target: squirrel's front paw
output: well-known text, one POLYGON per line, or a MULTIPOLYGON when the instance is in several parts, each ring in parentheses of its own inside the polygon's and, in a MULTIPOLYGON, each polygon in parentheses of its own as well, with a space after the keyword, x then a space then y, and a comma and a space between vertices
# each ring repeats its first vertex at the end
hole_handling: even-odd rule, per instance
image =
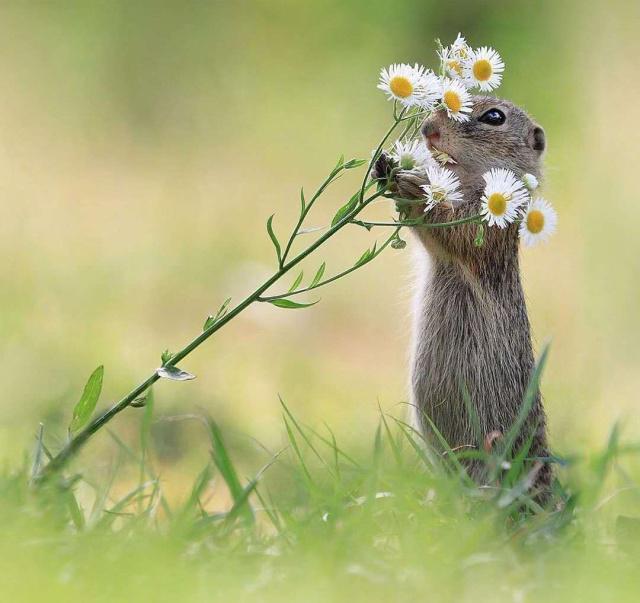
POLYGON ((422 186, 428 184, 428 181, 422 173, 413 171, 403 171, 398 172, 394 180, 394 192, 400 199, 412 199, 416 200, 422 198, 426 195, 422 186))
POLYGON ((379 182, 382 186, 387 185, 389 192, 400 198, 409 199, 417 199, 424 196, 422 185, 427 184, 427 181, 422 174, 414 171, 398 170, 398 164, 388 153, 382 152, 375 162, 371 172, 371 178, 379 182))
POLYGON ((382 152, 378 157, 373 166, 371 172, 371 178, 380 182, 380 184, 386 184, 392 176, 393 169, 397 167, 397 164, 388 153, 382 152))

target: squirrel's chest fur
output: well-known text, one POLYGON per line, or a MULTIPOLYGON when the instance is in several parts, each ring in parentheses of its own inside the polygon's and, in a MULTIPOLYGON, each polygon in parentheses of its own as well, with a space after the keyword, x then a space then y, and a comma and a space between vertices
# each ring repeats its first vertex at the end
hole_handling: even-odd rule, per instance
MULTIPOLYGON (((416 296, 414 310, 414 333, 412 367, 412 402, 421 417, 427 414, 451 446, 478 445, 478 439, 494 431, 506 432, 514 421, 520 407, 534 363, 531 345, 529 324, 517 266, 502 272, 496 277, 488 280, 469 272, 462 264, 434 259, 424 271, 416 296), (479 434, 468 411, 463 392, 466 387, 480 426, 479 434)), ((421 426, 428 432, 423 419, 421 426)))

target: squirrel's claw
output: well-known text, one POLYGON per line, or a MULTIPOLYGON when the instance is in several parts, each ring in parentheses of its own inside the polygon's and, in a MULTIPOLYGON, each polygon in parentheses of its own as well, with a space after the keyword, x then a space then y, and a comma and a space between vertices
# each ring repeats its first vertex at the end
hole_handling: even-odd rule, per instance
POLYGON ((371 179, 379 181, 383 184, 388 181, 392 174, 392 170, 397 166, 396 162, 392 159, 390 155, 385 152, 382 152, 374 163, 371 173, 371 179))

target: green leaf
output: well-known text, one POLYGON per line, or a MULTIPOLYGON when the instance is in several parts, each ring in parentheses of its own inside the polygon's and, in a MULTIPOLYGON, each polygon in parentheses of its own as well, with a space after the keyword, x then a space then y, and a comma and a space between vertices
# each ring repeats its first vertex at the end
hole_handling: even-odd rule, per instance
POLYGON ((79 530, 83 530, 85 526, 85 519, 84 514, 72 490, 69 489, 64 492, 64 497, 66 500, 69 514, 75 526, 79 530))
POLYGON ((344 155, 341 155, 336 164, 334 171, 339 168, 342 168, 344 164, 344 155))
POLYGON ((306 208, 306 202, 304 194, 304 190, 302 187, 300 190, 301 214, 304 213, 304 212, 306 208))
POLYGON ((159 376, 168 379, 178 381, 183 381, 195 379, 195 375, 182 370, 177 367, 173 366, 165 366, 157 369, 156 372, 159 376))
POLYGON ((104 367, 101 365, 95 369, 89 378, 85 386, 81 397, 74 409, 72 419, 69 428, 70 432, 76 432, 86 425, 94 411, 100 395, 102 387, 104 371, 104 367))
POLYGON ((315 305, 320 300, 310 303, 303 303, 295 302, 291 300, 287 299, 278 298, 278 299, 267 300, 273 305, 281 308, 290 309, 296 309, 309 307, 315 305))
POLYGON ((227 486, 235 504, 239 504, 246 520, 253 521, 253 512, 250 506, 244 504, 247 497, 241 484, 236 470, 231 460, 230 456, 222 438, 221 432, 217 424, 213 420, 208 420, 209 426, 212 448, 211 455, 216 466, 227 486))
POLYGON ((274 214, 269 217, 267 224, 267 230, 270 238, 275 248, 277 256, 278 262, 281 265, 281 247, 279 242, 274 232, 272 223, 274 218, 275 214, 274 214))
POLYGON ((326 229, 326 227, 322 226, 316 227, 318 226, 314 227, 310 227, 302 228, 298 230, 298 235, 310 234, 311 233, 321 231, 326 229))
POLYGON ((335 215, 331 223, 331 226, 335 226, 339 222, 347 215, 353 211, 357 204, 359 196, 359 193, 357 193, 351 197, 348 202, 339 209, 335 215))
POLYGON ((368 163, 368 160, 364 159, 352 159, 345 163, 343 167, 347 170, 356 168, 368 163))
POLYGON ((171 358, 174 355, 167 349, 166 349, 162 352, 161 357, 161 361, 163 365, 167 363, 171 358))
POLYGON ((224 302, 214 317, 214 315, 209 315, 205 321, 203 327, 203 331, 204 331, 211 327, 220 319, 227 313, 229 304, 230 304, 232 297, 228 297, 224 302))
POLYGON ((356 262, 353 266, 360 266, 365 264, 371 260, 375 256, 377 244, 375 242, 373 248, 366 250, 362 255, 356 262))
POLYGON ((43 458, 45 449, 44 440, 44 424, 40 422, 39 429, 37 439, 37 445, 34 457, 31 474, 31 480, 33 481, 39 475, 42 465, 43 458))
POLYGON ((296 290, 299 286, 302 280, 304 275, 304 271, 301 271, 293 283, 288 292, 290 293, 296 290))
POLYGON ((313 287, 317 285, 320 281, 322 277, 324 274, 326 268, 326 264, 324 261, 319 268, 309 286, 309 287, 313 287))

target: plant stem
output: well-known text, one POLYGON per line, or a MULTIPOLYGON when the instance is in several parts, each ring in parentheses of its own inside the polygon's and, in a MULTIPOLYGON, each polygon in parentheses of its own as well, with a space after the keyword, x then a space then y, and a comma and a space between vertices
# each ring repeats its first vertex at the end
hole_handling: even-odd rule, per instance
POLYGON ((282 254, 280 268, 285 263, 292 246, 293 242, 297 236, 300 228, 309 212, 315 202, 324 191, 334 180, 339 173, 344 167, 339 166, 334 169, 317 190, 316 192, 301 212, 298 220, 289 238, 282 254))
POLYGON ((260 302, 268 302, 272 300, 280 299, 306 292, 312 291, 339 279, 356 270, 366 265, 374 259, 396 238, 397 234, 400 230, 399 226, 387 239, 375 252, 370 258, 363 262, 355 265, 337 274, 318 283, 312 287, 308 287, 285 293, 258 298, 260 302))
POLYGON ((465 224, 479 222, 483 217, 479 214, 477 215, 468 217, 448 222, 436 223, 428 223, 421 219, 407 221, 389 222, 376 222, 357 220, 352 220, 353 223, 364 227, 374 227, 378 226, 387 227, 401 227, 408 226, 426 228, 442 228, 455 226, 465 224))
POLYGON ((399 115, 396 116, 396 106, 394 102, 394 122, 382 139, 374 152, 370 161, 362 182, 359 196, 360 204, 364 204, 364 197, 366 186, 366 184, 372 169, 375 162, 377 160, 384 145, 397 126, 402 120, 408 108, 403 108, 399 115))
MULTIPOLYGON (((359 204, 313 243, 288 262, 283 264, 277 272, 234 308, 207 329, 202 332, 164 364, 165 367, 174 366, 197 348, 205 341, 254 302, 258 301, 262 294, 285 274, 333 236, 345 226, 353 222, 354 218, 371 202, 385 193, 384 189, 372 195, 359 204)), ((41 483, 61 469, 68 461, 86 442, 89 438, 151 387, 160 377, 155 370, 150 376, 119 401, 88 424, 86 428, 72 438, 50 461, 39 473, 35 479, 35 483, 41 483)))

